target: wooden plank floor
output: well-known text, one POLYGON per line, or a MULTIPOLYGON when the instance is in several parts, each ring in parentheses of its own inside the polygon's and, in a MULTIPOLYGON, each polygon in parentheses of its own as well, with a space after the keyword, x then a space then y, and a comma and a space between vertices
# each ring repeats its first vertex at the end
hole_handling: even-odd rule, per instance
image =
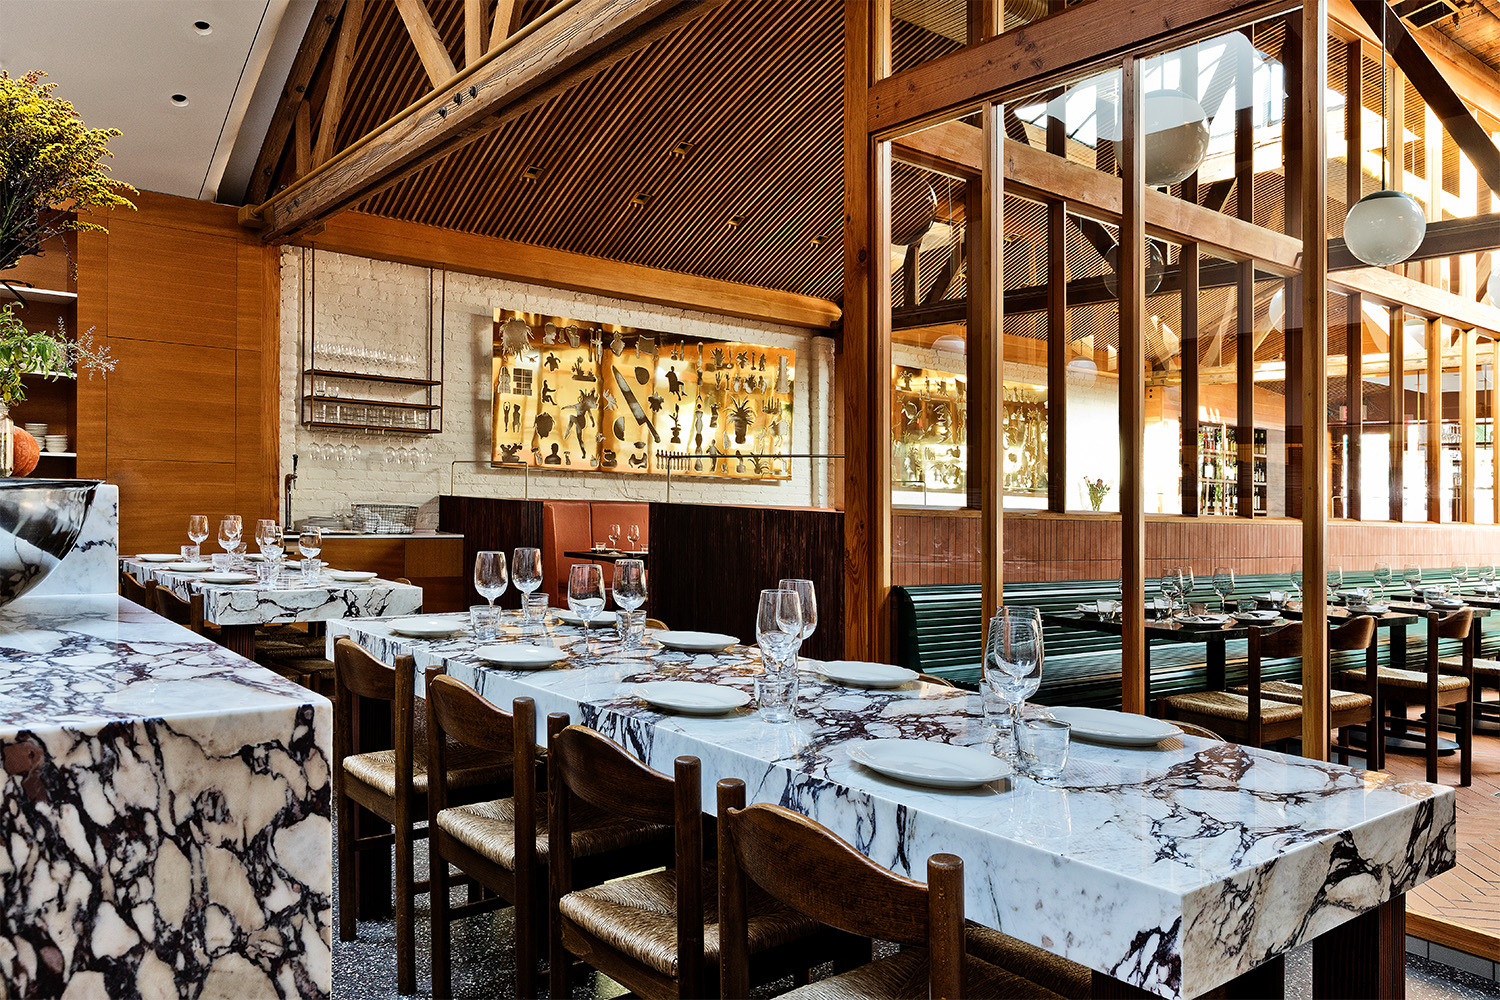
MULTIPOLYGON (((1457 867, 1408 894, 1408 933, 1494 960, 1500 960, 1500 736, 1475 736, 1473 785, 1457 789, 1458 846, 1457 867)), ((1387 754, 1387 770, 1402 779, 1425 780, 1425 766, 1422 757, 1387 754)), ((1456 754, 1439 759, 1439 782, 1458 785, 1458 758, 1456 754)))

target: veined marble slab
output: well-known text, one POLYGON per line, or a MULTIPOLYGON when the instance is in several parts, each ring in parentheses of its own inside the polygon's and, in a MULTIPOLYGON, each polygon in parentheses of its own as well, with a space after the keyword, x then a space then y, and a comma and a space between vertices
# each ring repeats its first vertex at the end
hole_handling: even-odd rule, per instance
POLYGON ((259 583, 236 584, 214 584, 203 581, 200 574, 171 572, 160 565, 127 558, 122 564, 141 581, 152 580, 185 600, 195 593, 204 594, 204 621, 216 625, 234 625, 326 621, 340 618, 397 616, 414 613, 422 607, 423 592, 420 587, 377 579, 361 584, 342 584, 335 581, 306 585, 294 571, 271 588, 259 583))
POLYGON ((118 561, 119 487, 105 482, 97 487, 76 543, 69 553, 28 596, 43 596, 68 594, 103 595, 117 594, 119 585, 118 561))
POLYGON ((785 805, 831 828, 872 859, 904 875, 923 880, 928 856, 945 850, 964 858, 967 917, 1171 1000, 1196 996, 1442 873, 1456 862, 1455 796, 1450 788, 1186 736, 1146 751, 1074 742, 1065 778, 1050 786, 1021 775, 977 790, 933 791, 882 778, 849 760, 849 747, 859 740, 900 737, 973 745, 990 739, 975 694, 917 682, 889 692, 845 688, 805 673, 796 723, 768 724, 750 710, 712 719, 660 714, 630 694, 632 683, 666 677, 714 682, 753 692, 759 653, 741 646, 717 656, 664 652, 647 659, 621 658, 611 631, 593 633, 599 664, 583 665, 583 630, 551 626, 537 641, 573 651, 566 669, 509 672, 477 661, 470 637, 428 642, 395 637, 382 622, 352 620, 329 624, 330 640, 347 633, 384 661, 411 652, 419 669, 438 663, 500 706, 524 695, 536 700, 540 740, 547 713, 559 711, 608 735, 652 767, 670 773, 675 756, 692 753, 703 761, 705 804, 714 802, 714 784, 720 777, 743 777, 751 800, 785 805))
POLYGON ((0 751, 4 765, 0 838, 0 996, 107 996, 329 997, 332 983, 331 703, 119 597, 27 597, 0 610, 0 751))

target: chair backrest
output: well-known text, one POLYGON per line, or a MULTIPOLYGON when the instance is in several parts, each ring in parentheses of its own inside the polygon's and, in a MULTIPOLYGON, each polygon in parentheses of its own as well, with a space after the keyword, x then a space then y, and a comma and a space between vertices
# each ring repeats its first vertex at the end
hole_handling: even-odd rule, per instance
POLYGON ((630 820, 674 826, 675 838, 676 906, 679 995, 686 997, 707 995, 703 989, 704 949, 702 865, 703 843, 700 763, 697 757, 681 756, 675 759, 673 778, 651 769, 596 731, 580 726, 567 726, 567 716, 554 712, 548 719, 549 845, 553 899, 559 899, 572 890, 570 802, 573 796, 596 807, 630 820))
POLYGON ((828 829, 790 810, 765 803, 745 808, 744 782, 725 778, 718 783, 721 972, 723 996, 748 996, 748 955, 745 880, 749 880, 788 907, 850 934, 929 947, 931 998, 963 996, 963 862, 956 856, 938 853, 928 858, 928 881, 925 886, 874 863, 828 829))
POLYGON ((155 606, 151 593, 155 586, 154 581, 143 584, 133 573, 126 571, 121 574, 121 595, 127 599, 150 610, 155 606))
POLYGON ((1436 628, 1436 638, 1441 639, 1451 639, 1466 640, 1470 638, 1473 621, 1473 611, 1468 607, 1444 615, 1434 612, 1429 612, 1429 628, 1436 628))
POLYGON ((1249 630, 1249 653, 1252 669, 1258 669, 1261 660, 1300 657, 1302 653, 1303 641, 1302 622, 1293 622, 1269 632, 1262 630, 1260 626, 1252 625, 1249 630))
POLYGON ((1360 650, 1370 648, 1375 639, 1376 631, 1375 619, 1368 615, 1361 615, 1352 618, 1329 631, 1329 651, 1345 651, 1360 650))
POLYGON ((411 796, 413 771, 417 764, 426 765, 427 746, 418 746, 415 739, 415 661, 409 654, 397 657, 394 664, 386 664, 347 637, 340 637, 334 644, 334 695, 336 720, 334 745, 335 767, 354 752, 354 720, 361 716, 361 700, 391 702, 391 729, 388 740, 396 758, 396 800, 402 812, 411 796))
POLYGON ((544 586, 548 588, 554 606, 565 607, 568 579, 572 565, 581 561, 564 555, 567 550, 588 550, 592 544, 591 511, 588 501, 562 501, 550 500, 543 503, 543 536, 544 586))
POLYGON ((202 614, 203 598, 201 594, 193 594, 190 599, 181 599, 167 587, 158 585, 150 590, 151 598, 157 614, 173 622, 198 632, 202 632, 203 620, 202 614))

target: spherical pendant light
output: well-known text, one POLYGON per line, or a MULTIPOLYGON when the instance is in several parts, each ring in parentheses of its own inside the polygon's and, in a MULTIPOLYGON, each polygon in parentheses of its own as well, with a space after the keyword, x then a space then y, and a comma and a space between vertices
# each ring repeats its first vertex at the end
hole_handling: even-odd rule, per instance
POLYGON ((1203 161, 1209 145, 1209 127, 1204 109, 1192 96, 1180 90, 1157 90, 1143 96, 1144 150, 1144 183, 1153 188, 1181 182, 1194 173, 1203 161))
MULTIPOLYGON (((1145 273, 1145 291, 1148 295, 1157 291, 1163 282, 1165 263, 1161 250, 1156 242, 1148 240, 1149 255, 1145 273)), ((1102 276, 1107 291, 1114 296, 1118 296, 1117 265, 1119 248, 1116 244, 1105 252, 1104 259, 1110 268, 1102 276)))
POLYGON ((1426 229, 1425 215, 1419 203, 1408 193, 1390 190, 1383 190, 1364 196, 1348 211, 1344 227, 1344 236, 1347 247, 1353 256, 1367 264, 1383 267, 1406 260, 1423 241, 1426 229))

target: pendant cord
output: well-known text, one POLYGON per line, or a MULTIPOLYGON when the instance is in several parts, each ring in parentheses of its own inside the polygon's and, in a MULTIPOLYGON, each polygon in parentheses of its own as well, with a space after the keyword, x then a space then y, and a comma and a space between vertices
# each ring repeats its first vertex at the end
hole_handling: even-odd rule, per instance
POLYGON ((1391 124, 1388 119, 1386 41, 1386 19, 1388 11, 1384 0, 1380 0, 1381 10, 1381 61, 1382 83, 1382 122, 1383 126, 1381 191, 1385 191, 1388 187, 1387 175, 1391 124))

